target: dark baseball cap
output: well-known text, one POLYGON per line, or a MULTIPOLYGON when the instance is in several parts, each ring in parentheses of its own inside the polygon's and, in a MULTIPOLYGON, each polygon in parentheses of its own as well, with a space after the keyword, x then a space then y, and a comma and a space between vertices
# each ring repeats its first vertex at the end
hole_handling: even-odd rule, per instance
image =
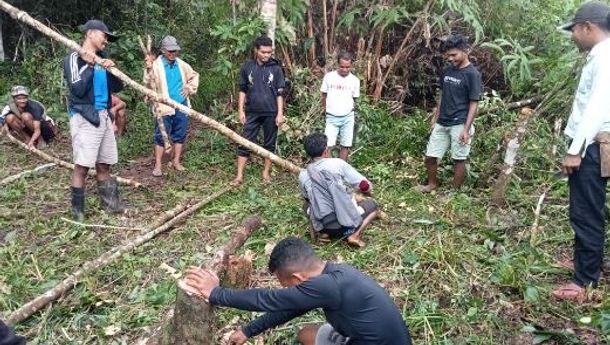
POLYGON ((607 23, 610 12, 610 6, 604 3, 597 1, 591 1, 585 3, 579 7, 571 21, 560 26, 559 29, 569 31, 573 28, 573 26, 579 23, 589 22, 594 23, 607 23))
POLYGON ((118 38, 118 36, 110 31, 105 23, 99 20, 93 19, 92 20, 88 20, 84 25, 80 25, 79 28, 80 32, 85 32, 89 30, 97 30, 101 31, 107 35, 108 41, 113 42, 115 42, 118 38))

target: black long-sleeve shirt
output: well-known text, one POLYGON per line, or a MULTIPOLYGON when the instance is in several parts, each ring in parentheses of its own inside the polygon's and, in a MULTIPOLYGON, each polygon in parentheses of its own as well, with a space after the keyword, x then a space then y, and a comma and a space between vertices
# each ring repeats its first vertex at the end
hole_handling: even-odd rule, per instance
POLYGON ((268 329, 284 323, 313 309, 322 308, 328 322, 338 333, 350 338, 349 345, 412 345, 409 332, 398 308, 389 295, 379 284, 367 275, 348 265, 327 263, 322 274, 293 287, 281 289, 259 289, 237 290, 218 287, 212 291, 209 300, 212 304, 252 311, 263 311, 268 312, 241 328, 247 337, 256 335, 268 329))

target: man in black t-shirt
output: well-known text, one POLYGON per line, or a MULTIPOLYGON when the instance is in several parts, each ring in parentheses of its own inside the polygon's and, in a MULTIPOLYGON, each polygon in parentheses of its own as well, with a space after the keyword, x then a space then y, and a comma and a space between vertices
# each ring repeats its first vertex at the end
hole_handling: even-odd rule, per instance
POLYGON ((215 273, 198 268, 189 269, 185 281, 191 292, 198 294, 209 300, 212 305, 225 306, 252 311, 265 311, 265 314, 243 326, 231 335, 228 344, 235 345, 245 344, 247 339, 302 315, 313 309, 321 308, 326 318, 326 325, 309 325, 302 328, 298 335, 299 342, 305 345, 412 345, 411 338, 400 310, 387 292, 371 277, 348 265, 322 261, 315 253, 312 247, 296 237, 288 237, 277 244, 270 255, 268 267, 277 278, 284 289, 257 289, 237 290, 221 287, 215 273))
POLYGON ((26 87, 22 86, 13 86, 10 93, 12 98, 0 113, 0 126, 6 123, 9 129, 15 132, 21 139, 25 141, 30 149, 37 147, 40 137, 48 144, 51 143, 57 133, 57 129, 52 119, 47 116, 45 108, 40 102, 29 99, 29 93, 26 87))
POLYGON ((453 187, 458 190, 464 182, 466 170, 466 160, 469 154, 472 137, 474 133, 473 122, 477 112, 482 90, 481 74, 470 62, 468 57, 470 46, 466 38, 461 35, 450 35, 444 45, 444 52, 451 65, 444 70, 440 80, 442 92, 439 104, 435 110, 432 125, 432 132, 427 146, 425 162, 428 175, 428 185, 418 187, 420 191, 427 193, 435 190, 438 184, 437 177, 438 163, 450 146, 454 163, 453 187))

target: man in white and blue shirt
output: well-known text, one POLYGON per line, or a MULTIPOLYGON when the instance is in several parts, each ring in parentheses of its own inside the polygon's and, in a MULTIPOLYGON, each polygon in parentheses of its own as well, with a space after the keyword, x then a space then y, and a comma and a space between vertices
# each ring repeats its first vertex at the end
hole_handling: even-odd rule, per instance
POLYGON ((559 287, 552 293, 556 298, 581 302, 585 300, 585 287, 590 286, 596 287, 599 279, 602 265, 605 238, 606 200, 606 190, 607 178, 601 175, 601 164, 600 143, 595 139, 599 134, 610 130, 610 7, 600 2, 592 1, 582 5, 577 11, 573 20, 560 28, 572 32, 572 39, 581 51, 589 52, 582 72, 572 109, 565 131, 570 142, 568 150, 563 162, 563 171, 569 175, 569 203, 570 223, 575 233, 574 254, 574 276, 572 282, 559 287))

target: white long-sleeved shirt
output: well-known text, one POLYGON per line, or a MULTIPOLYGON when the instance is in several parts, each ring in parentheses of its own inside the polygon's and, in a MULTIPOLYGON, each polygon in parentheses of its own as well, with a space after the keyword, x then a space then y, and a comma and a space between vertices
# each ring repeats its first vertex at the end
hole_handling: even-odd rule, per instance
POLYGON ((567 153, 571 155, 576 155, 580 154, 584 157, 588 145, 592 143, 597 133, 604 131, 610 131, 610 37, 594 46, 588 54, 585 65, 582 71, 571 114, 564 132, 572 141, 567 153))

